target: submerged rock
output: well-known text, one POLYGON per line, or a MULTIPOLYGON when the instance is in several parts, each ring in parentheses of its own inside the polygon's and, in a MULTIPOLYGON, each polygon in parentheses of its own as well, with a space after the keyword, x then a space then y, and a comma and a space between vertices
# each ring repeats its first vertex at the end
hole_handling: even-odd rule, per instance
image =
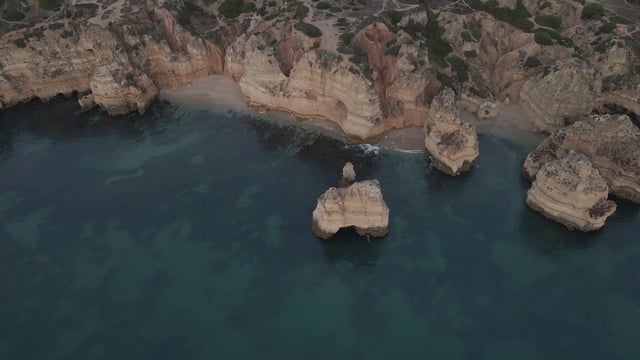
POLYGON ((593 115, 588 118, 556 131, 546 139, 532 152, 528 155, 524 163, 523 170, 525 175, 532 179, 536 178, 541 168, 548 162, 564 158, 571 150, 585 154, 592 164, 606 181, 613 195, 635 202, 640 204, 640 131, 626 115, 593 115))
POLYGON ((351 163, 347 163, 343 168, 343 175, 339 182, 339 187, 331 187, 318 198, 317 205, 313 212, 312 225, 312 230, 315 235, 323 239, 327 239, 334 235, 342 228, 353 227, 359 235, 368 235, 378 237, 384 236, 388 233, 389 209, 384 201, 378 180, 370 180, 355 182, 355 172, 351 163))
POLYGON ((536 178, 527 194, 526 204, 548 218, 563 224, 569 228, 584 231, 591 231, 600 229, 604 224, 607 218, 615 212, 616 204, 608 199, 609 188, 606 181, 594 167, 588 157, 578 152, 570 151, 565 157, 545 163, 538 172, 536 178))
POLYGON ((469 123, 461 121, 455 101, 455 94, 452 89, 446 88, 433 99, 429 113, 425 121, 423 131, 425 135, 425 147, 433 159, 434 167, 452 176, 457 175, 461 172, 468 171, 479 154, 477 134, 473 125, 469 123))

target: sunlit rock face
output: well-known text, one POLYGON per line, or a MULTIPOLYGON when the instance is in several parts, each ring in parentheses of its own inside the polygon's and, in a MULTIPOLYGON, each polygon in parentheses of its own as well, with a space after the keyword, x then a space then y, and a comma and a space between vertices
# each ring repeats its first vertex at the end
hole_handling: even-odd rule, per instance
POLYGON ((425 136, 425 147, 431 156, 434 167, 450 175, 456 175, 461 172, 468 171, 479 154, 477 134, 473 125, 462 121, 455 101, 455 93, 450 89, 446 88, 434 98, 423 128, 425 136))
POLYGON ((318 198, 317 205, 313 212, 312 225, 312 231, 318 237, 324 239, 330 238, 343 228, 353 227, 359 235, 368 235, 378 237, 384 236, 388 233, 389 219, 389 209, 384 200, 378 180, 368 180, 355 182, 355 172, 351 163, 347 163, 343 169, 343 175, 339 182, 337 187, 331 187, 318 198))
POLYGON ((529 207, 545 216, 570 228, 585 231, 597 230, 604 226, 606 219, 616 211, 616 204, 608 199, 609 188, 606 181, 594 167, 588 157, 578 152, 570 151, 564 158, 546 162, 538 172, 532 186, 528 191, 526 202, 529 207))

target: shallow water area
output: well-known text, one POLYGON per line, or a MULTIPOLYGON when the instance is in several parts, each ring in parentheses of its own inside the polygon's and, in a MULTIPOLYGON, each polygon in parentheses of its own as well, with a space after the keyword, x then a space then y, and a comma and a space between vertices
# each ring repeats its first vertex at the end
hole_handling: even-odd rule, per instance
POLYGON ((356 359, 421 358, 444 359, 636 359, 640 357, 640 286, 635 276, 640 257, 638 206, 623 202, 602 231, 590 234, 569 231, 529 210, 523 202, 528 186, 519 173, 522 161, 533 145, 517 143, 490 133, 479 134, 481 154, 472 172, 453 178, 429 168, 427 155, 356 145, 296 126, 223 111, 179 107, 160 101, 143 116, 108 118, 95 111, 73 117, 70 103, 30 104, 0 113, 0 311, 0 359, 253 359, 257 358, 356 359), (336 182, 345 161, 354 163, 359 179, 379 178, 391 215, 389 236, 369 241, 345 231, 332 241, 318 241, 311 232, 311 214, 318 196, 336 182))

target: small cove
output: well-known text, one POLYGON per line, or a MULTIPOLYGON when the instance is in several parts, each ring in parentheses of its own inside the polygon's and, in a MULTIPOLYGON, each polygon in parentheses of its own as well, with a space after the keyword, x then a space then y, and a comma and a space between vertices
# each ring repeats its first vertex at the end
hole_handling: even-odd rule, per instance
POLYGON ((157 103, 144 115, 108 118, 96 111, 72 116, 72 103, 60 102, 47 105, 29 104, 0 113, 0 293, 0 359, 241 359, 245 358, 376 359, 424 357, 438 359, 635 359, 640 357, 640 287, 634 276, 640 256, 638 207, 624 202, 602 231, 590 234, 569 231, 529 210, 523 202, 528 185, 519 173, 523 159, 534 144, 489 132, 479 135, 481 156, 471 173, 451 178, 429 168, 426 155, 348 144, 336 138, 296 126, 218 111, 157 103), (378 178, 391 211, 389 236, 372 242, 346 234, 325 243, 314 238, 309 228, 316 197, 336 182, 342 163, 352 161, 360 179, 378 178))

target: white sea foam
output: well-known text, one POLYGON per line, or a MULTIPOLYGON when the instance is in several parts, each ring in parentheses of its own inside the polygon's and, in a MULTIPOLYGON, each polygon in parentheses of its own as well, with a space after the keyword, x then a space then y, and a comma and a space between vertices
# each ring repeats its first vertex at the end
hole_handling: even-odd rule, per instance
POLYGON ((373 145, 369 144, 359 144, 358 147, 363 150, 364 154, 369 155, 378 155, 381 148, 378 146, 373 145))

